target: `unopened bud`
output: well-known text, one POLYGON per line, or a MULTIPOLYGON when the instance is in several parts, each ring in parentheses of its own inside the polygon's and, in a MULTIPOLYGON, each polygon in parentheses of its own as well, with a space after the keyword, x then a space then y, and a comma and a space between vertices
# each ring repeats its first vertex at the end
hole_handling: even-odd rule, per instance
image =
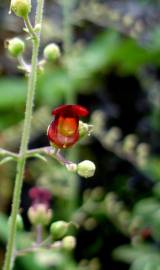
POLYGON ((85 137, 83 136, 88 135, 88 137, 91 133, 93 129, 93 125, 89 125, 81 121, 79 121, 79 134, 80 138, 85 137))
POLYGON ((77 173, 81 176, 87 178, 92 177, 95 173, 95 171, 96 167, 94 163, 88 160, 83 160, 85 161, 80 162, 77 167, 77 173))
POLYGON ((52 210, 47 208, 47 206, 46 205, 41 203, 41 204, 34 205, 30 207, 28 211, 28 215, 30 222, 34 225, 38 225, 40 224, 46 226, 44 225, 48 225, 52 217, 52 210))
POLYGON ((127 154, 132 154, 134 152, 137 142, 137 136, 133 134, 131 134, 127 135, 124 139, 123 144, 123 151, 127 154))
POLYGON ((140 143, 137 147, 137 164, 140 165, 138 166, 142 168, 147 165, 149 154, 150 148, 149 150, 149 145, 146 143, 140 143))
MULTIPOLYGON (((20 214, 17 214, 16 221, 16 228, 18 231, 22 231, 24 227, 23 220, 20 214)), ((8 223, 9 227, 11 222, 11 217, 9 217, 8 223)))
POLYGON ((97 110, 93 112, 91 118, 91 123, 93 124, 94 128, 94 133, 97 135, 99 135, 103 130, 104 129, 107 118, 105 114, 101 111, 99 110, 97 110))
POLYGON ((11 39, 6 42, 6 46, 8 49, 9 54, 14 57, 18 57, 19 56, 24 52, 25 46, 24 42, 21 39, 16 37, 16 38, 11 39))
POLYGON ((115 194, 111 192, 107 194, 105 198, 105 206, 107 214, 113 214, 113 209, 115 209, 115 206, 117 202, 117 199, 116 194, 115 194))
POLYGON ((60 57, 60 50, 58 46, 54 43, 50 43, 52 44, 47 45, 44 50, 44 58, 47 60, 52 62, 56 60, 60 57))
POLYGON ((111 128, 107 131, 105 136, 104 137, 104 143, 105 143, 107 147, 113 147, 118 140, 120 139, 121 135, 121 130, 117 127, 113 127, 111 128))
POLYGON ((70 251, 74 249, 76 245, 76 238, 73 236, 67 236, 63 238, 62 243, 62 247, 66 250, 70 251))
POLYGON ((54 240, 62 239, 66 234, 68 230, 69 224, 67 222, 63 221, 57 221, 53 223, 52 222, 50 229, 50 231, 54 240))
POLYGON ((10 7, 11 9, 17 16, 25 18, 27 17, 31 10, 31 0, 11 0, 11 7, 10 7))
POLYGON ((137 154, 142 157, 148 157, 150 150, 150 148, 148 144, 146 143, 140 143, 137 147, 137 154))

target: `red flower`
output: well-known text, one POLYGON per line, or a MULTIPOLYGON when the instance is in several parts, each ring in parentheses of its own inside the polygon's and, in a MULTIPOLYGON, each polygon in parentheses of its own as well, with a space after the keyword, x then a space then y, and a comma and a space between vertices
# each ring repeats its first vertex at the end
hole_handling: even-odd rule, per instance
POLYGON ((52 111, 52 115, 54 115, 55 119, 53 120, 49 126, 47 134, 50 141, 59 148, 66 148, 71 146, 77 142, 79 138, 79 133, 78 129, 79 125, 79 117, 82 116, 87 116, 88 112, 89 111, 85 108, 79 105, 62 105, 52 111))

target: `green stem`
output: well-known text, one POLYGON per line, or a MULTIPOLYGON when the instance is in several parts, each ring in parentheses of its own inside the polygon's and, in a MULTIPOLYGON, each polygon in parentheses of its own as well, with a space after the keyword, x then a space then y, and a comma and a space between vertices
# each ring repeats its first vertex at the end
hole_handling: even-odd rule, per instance
POLYGON ((65 54, 68 54, 71 49, 72 45, 73 35, 73 29, 71 20, 71 16, 75 0, 71 0, 65 1, 66 0, 61 0, 62 9, 63 15, 63 40, 64 50, 65 54))
MULTIPOLYGON (((16 219, 19 209, 21 192, 23 180, 24 170, 25 168, 26 154, 28 147, 28 142, 29 142, 31 122, 33 109, 36 84, 37 76, 38 54, 40 41, 40 35, 39 35, 32 39, 33 43, 32 57, 31 70, 29 78, 28 87, 25 116, 23 131, 20 148, 19 159, 17 165, 17 170, 14 191, 12 205, 11 216, 8 239, 7 248, 4 265, 3 270, 10 270, 13 268, 14 258, 14 254, 16 235, 16 219)), ((37 7, 36 23, 42 24, 42 19, 44 0, 38 0, 37 7)), ((33 37, 32 29, 29 25, 28 31, 29 30, 31 36, 33 37)), ((27 26, 28 24, 28 18, 27 20, 27 26)))
POLYGON ((37 36, 36 33, 35 33, 33 28, 31 24, 28 15, 24 20, 28 31, 29 33, 33 39, 37 40, 37 36))

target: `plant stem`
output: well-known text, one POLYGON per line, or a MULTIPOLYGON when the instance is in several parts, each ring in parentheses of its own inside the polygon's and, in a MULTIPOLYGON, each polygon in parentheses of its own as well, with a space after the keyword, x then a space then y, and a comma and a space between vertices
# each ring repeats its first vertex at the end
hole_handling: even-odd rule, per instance
POLYGON ((31 24, 28 16, 27 16, 24 21, 25 21, 26 26, 28 31, 32 37, 33 39, 37 40, 37 36, 36 33, 35 33, 33 28, 31 24))
MULTIPOLYGON (((7 248, 5 259, 3 270, 11 270, 13 266, 14 260, 14 254, 16 235, 16 219, 18 212, 20 203, 20 199, 24 173, 26 157, 26 153, 28 148, 28 144, 30 135, 30 131, 33 108, 37 76, 38 55, 40 40, 40 33, 37 37, 32 39, 33 45, 32 56, 31 71, 29 77, 28 85, 28 89, 26 105, 25 117, 23 130, 21 142, 19 157, 17 165, 17 170, 14 191, 12 205, 11 215, 7 248)), ((41 26, 42 20, 44 0, 38 0, 37 5, 36 23, 39 23, 41 26)), ((33 33, 30 33, 32 36, 33 37, 33 33)))
POLYGON ((36 244, 39 245, 40 245, 42 241, 42 237, 43 229, 41 224, 39 224, 38 226, 37 224, 36 231, 37 235, 36 244))
POLYGON ((63 40, 64 50, 65 54, 68 54, 71 49, 72 45, 72 40, 73 38, 71 16, 72 9, 74 5, 74 0, 70 0, 66 1, 65 0, 61 0, 61 3, 63 15, 63 40))

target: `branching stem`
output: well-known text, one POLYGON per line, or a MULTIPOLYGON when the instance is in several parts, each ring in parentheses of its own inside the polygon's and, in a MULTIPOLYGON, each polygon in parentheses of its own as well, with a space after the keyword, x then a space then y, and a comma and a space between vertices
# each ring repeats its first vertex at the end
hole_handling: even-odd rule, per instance
MULTIPOLYGON (((20 149, 18 162, 17 163, 17 170, 15 184, 12 204, 11 217, 9 231, 8 239, 7 248, 3 270, 10 270, 13 268, 14 260, 14 254, 16 235, 16 219, 19 209, 21 192, 23 180, 24 170, 25 169, 26 153, 28 148, 28 144, 30 135, 31 122, 33 109, 35 92, 37 76, 38 55, 40 40, 40 35, 41 34, 37 35, 32 27, 28 18, 26 18, 25 23, 32 38, 33 45, 32 56, 31 71, 29 75, 28 88, 26 106, 25 117, 20 149)), ((42 21, 43 10, 44 0, 37 0, 37 6, 36 23, 41 25, 42 21)))

